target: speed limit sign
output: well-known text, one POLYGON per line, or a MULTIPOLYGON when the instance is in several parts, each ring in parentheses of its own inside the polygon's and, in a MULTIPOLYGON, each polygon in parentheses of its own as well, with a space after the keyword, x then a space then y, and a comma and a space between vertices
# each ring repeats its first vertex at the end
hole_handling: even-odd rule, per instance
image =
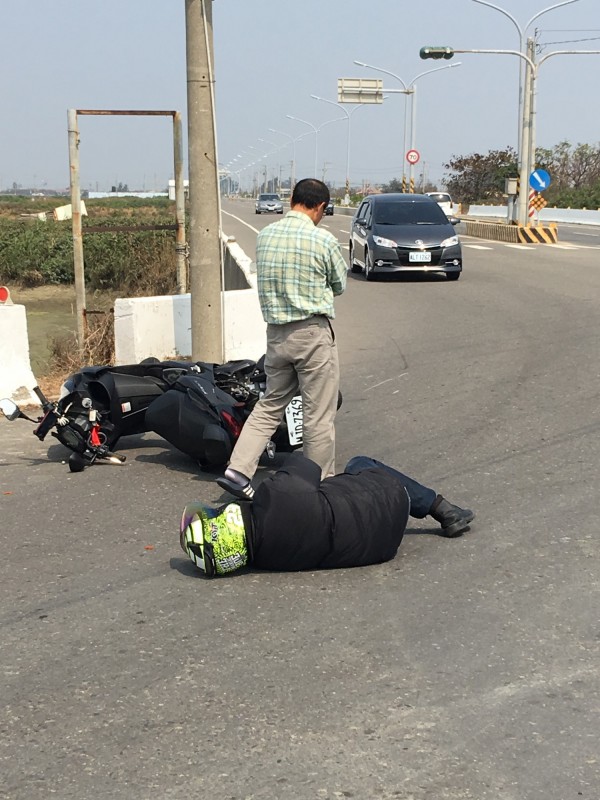
POLYGON ((406 160, 411 164, 415 164, 420 160, 420 155, 418 151, 414 149, 410 149, 406 154, 406 160))

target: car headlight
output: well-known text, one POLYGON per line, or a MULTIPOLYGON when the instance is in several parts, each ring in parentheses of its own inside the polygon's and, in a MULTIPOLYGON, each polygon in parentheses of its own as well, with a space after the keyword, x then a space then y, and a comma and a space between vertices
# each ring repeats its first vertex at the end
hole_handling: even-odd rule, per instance
POLYGON ((373 238, 374 243, 379 246, 391 248, 395 248, 398 246, 395 241, 378 236, 374 235, 373 238))
POLYGON ((450 237, 441 242, 441 247, 448 247, 456 245, 460 244, 459 243, 459 239, 457 235, 450 237))

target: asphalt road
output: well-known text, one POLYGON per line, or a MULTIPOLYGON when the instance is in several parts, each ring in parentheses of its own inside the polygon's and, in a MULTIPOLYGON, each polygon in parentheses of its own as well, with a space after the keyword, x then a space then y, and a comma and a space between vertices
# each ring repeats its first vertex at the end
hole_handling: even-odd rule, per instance
MULTIPOLYGON (((600 643, 597 498, 600 481, 599 343, 600 269, 597 249, 507 245, 465 239, 465 270, 457 284, 435 277, 370 282, 350 274, 347 292, 338 300, 335 326, 341 354, 343 403, 338 420, 339 464, 362 452, 395 464, 478 514, 470 532, 456 541, 441 538, 427 521, 412 523, 394 562, 363 569, 291 574, 250 572, 211 582, 203 578, 178 548, 177 519, 186 500, 220 498, 211 478, 153 436, 124 440, 125 466, 99 466, 71 476, 59 445, 40 445, 26 422, 0 423, 0 510, 2 553, 0 572, 0 796, 12 800, 82 799, 332 800, 345 797, 366 800, 597 800, 600 795, 600 643)), ((262 227, 273 220, 236 207, 236 215, 262 227)), ((336 215, 325 223, 342 236, 343 220, 336 215)))

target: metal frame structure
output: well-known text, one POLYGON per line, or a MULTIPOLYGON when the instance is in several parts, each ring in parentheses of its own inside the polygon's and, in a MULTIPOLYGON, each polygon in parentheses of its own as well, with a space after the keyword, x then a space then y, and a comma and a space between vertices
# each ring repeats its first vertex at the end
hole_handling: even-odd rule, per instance
POLYGON ((177 292, 181 294, 187 292, 187 247, 185 231, 185 201, 183 171, 183 146, 181 113, 177 111, 147 110, 108 110, 68 109, 68 120, 70 185, 72 212, 72 228, 74 259, 74 274, 76 295, 77 337, 79 349, 83 347, 86 331, 86 301, 84 269, 79 150, 80 141, 78 123, 78 116, 170 116, 173 120, 173 142, 176 210, 176 225, 110 226, 101 228, 90 228, 89 232, 136 230, 176 230, 177 284, 177 292))

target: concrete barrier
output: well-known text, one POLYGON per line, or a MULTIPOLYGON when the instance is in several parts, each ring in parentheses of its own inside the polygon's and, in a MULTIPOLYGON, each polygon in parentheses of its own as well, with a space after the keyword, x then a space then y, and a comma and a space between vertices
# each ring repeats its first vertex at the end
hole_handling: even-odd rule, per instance
POLYGON ((505 223, 497 222, 479 221, 467 219, 463 221, 466 227, 466 235, 492 240, 519 243, 554 244, 558 242, 558 234, 556 225, 551 224, 546 226, 539 225, 531 226, 510 225, 505 223))
MULTIPOLYGON (((537 217, 540 223, 546 225, 550 223, 563 223, 589 225, 600 225, 600 210, 576 209, 568 209, 552 207, 546 207, 540 211, 537 217)), ((501 206, 471 205, 464 216, 471 217, 482 217, 487 218, 491 217, 503 221, 507 221, 507 206, 501 206)))
POLYGON ((520 241, 518 231, 518 226, 509 225, 500 223, 470 220, 464 220, 466 228, 466 235, 476 237, 495 240, 518 243, 520 241))
POLYGON ((30 363, 29 346, 26 312, 24 305, 11 305, 0 305, 0 398, 9 398, 21 405, 40 405, 38 398, 32 391, 37 382, 33 374, 30 363))
MULTIPOLYGON (((137 363, 145 358, 152 356, 160 359, 190 357, 192 352, 191 333, 191 294, 158 297, 117 299, 114 306, 115 359, 117 364, 137 363)), ((224 290, 223 294, 224 350, 226 360, 245 358, 258 359, 266 350, 266 326, 260 309, 252 261, 232 237, 223 237, 224 253, 224 290)))

